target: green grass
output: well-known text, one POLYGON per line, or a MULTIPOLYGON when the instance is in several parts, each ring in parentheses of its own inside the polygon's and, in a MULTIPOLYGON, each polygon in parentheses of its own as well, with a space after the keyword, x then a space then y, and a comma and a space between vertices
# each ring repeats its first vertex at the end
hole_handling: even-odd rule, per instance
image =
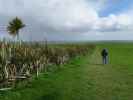
POLYGON ((72 60, 69 64, 63 65, 61 69, 55 72, 49 73, 47 74, 41 73, 38 79, 33 79, 32 82, 29 81, 28 85, 19 87, 18 88, 11 91, 5 92, 0 92, 0 100, 132 100, 133 96, 133 67, 132 69, 133 63, 133 44, 97 44, 97 46, 92 55, 89 54, 84 57, 79 57, 75 59, 72 60), (102 48, 107 48, 109 49, 110 63, 107 65, 102 65, 101 62, 101 58, 100 53, 102 48))
POLYGON ((1 92, 0 100, 2 99, 3 100, 69 100, 73 98, 74 98, 77 100, 79 100, 78 99, 80 95, 83 96, 80 93, 80 91, 83 91, 86 92, 83 90, 87 88, 83 87, 84 85, 84 79, 82 82, 84 75, 82 67, 84 67, 84 63, 85 65, 87 61, 88 63, 88 56, 86 57, 78 57, 74 59, 68 64, 61 66, 62 68, 59 70, 55 72, 46 74, 42 73, 39 77, 38 79, 35 79, 31 82, 25 87, 20 86, 22 87, 20 88, 19 86, 18 88, 8 92, 1 92))
POLYGON ((105 48, 107 47, 109 49, 110 55, 110 63, 112 64, 127 65, 133 65, 133 60, 132 62, 133 56, 133 44, 105 44, 101 45, 98 47, 102 48, 106 47, 105 48))

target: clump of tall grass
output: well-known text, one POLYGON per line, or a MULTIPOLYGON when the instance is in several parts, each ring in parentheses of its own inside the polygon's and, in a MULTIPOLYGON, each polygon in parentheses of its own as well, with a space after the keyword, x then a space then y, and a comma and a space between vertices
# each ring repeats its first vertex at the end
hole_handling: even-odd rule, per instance
POLYGON ((86 55, 89 51, 90 50, 94 48, 94 46, 92 45, 84 44, 78 45, 80 44, 68 45, 57 45, 49 46, 46 42, 45 44, 37 43, 32 44, 28 43, 20 43, 22 44, 17 43, 13 43, 7 42, 8 43, 2 42, 0 42, 0 48, 1 46, 0 53, 0 81, 3 82, 7 81, 8 80, 14 80, 25 77, 27 78, 31 76, 32 76, 35 72, 37 77, 39 73, 39 72, 43 71, 47 72, 49 68, 49 67, 56 66, 54 65, 59 66, 68 62, 70 59, 80 55, 86 55))

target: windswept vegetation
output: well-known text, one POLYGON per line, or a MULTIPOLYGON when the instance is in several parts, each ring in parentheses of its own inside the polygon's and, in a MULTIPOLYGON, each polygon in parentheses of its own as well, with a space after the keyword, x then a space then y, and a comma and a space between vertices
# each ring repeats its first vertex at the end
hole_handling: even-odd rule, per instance
POLYGON ((7 30, 11 36, 12 35, 14 37, 18 36, 17 37, 18 41, 19 39, 19 33, 20 29, 24 28, 26 26, 22 21, 20 18, 17 17, 15 18, 9 22, 8 27, 7 25, 7 30))
MULTIPOLYGON (((54 72, 48 73, 44 72, 43 70, 39 75, 37 79, 35 77, 30 80, 26 81, 22 81, 13 89, 9 91, 1 91, 0 94, 0 100, 132 100, 133 96, 132 94, 133 92, 133 70, 132 66, 133 64, 132 60, 133 56, 132 57, 133 48, 133 44, 109 44, 103 43, 105 44, 96 44, 96 48, 94 49, 89 49, 90 52, 85 54, 85 56, 83 55, 75 57, 68 62, 68 63, 60 65, 60 70, 54 72), (104 47, 108 48, 109 52, 109 57, 110 57, 108 65, 102 65, 101 62, 101 57, 100 52, 104 47)), ((61 47, 67 47, 69 46, 59 45, 52 45, 48 47, 61 47)))
POLYGON ((0 45, 1 46, 0 53, 1 53, 0 56, 0 80, 2 84, 0 84, 1 89, 2 88, 13 87, 16 85, 16 81, 19 80, 21 80, 29 78, 36 74, 36 77, 38 77, 39 73, 43 71, 46 72, 47 72, 59 69, 61 67, 59 66, 68 62, 73 58, 77 57, 78 56, 85 55, 93 49, 94 47, 93 45, 81 44, 72 44, 66 45, 68 44, 56 45, 47 45, 47 43, 42 44, 40 43, 24 43, 20 44, 15 42, 16 43, 10 43, 6 42, 6 43, 1 42, 0 45))

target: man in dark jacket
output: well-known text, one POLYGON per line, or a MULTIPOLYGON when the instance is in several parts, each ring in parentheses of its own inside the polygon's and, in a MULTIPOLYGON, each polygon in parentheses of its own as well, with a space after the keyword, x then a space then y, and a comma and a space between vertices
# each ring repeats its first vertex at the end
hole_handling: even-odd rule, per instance
POLYGON ((103 61, 103 64, 107 64, 108 62, 108 50, 107 49, 103 49, 101 53, 103 61))

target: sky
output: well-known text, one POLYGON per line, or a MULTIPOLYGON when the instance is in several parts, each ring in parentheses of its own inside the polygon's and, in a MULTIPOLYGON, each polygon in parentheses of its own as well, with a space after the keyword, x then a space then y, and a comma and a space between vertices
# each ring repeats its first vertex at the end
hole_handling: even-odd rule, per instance
POLYGON ((41 41, 45 39, 47 39, 50 41, 77 41, 81 40, 85 41, 92 40, 133 40, 133 0, 0 0, 0 38, 4 38, 11 39, 13 38, 8 34, 6 30, 6 26, 7 26, 9 21, 10 21, 17 16, 17 17, 21 18, 26 27, 21 30, 20 33, 20 39, 24 40, 41 41))

